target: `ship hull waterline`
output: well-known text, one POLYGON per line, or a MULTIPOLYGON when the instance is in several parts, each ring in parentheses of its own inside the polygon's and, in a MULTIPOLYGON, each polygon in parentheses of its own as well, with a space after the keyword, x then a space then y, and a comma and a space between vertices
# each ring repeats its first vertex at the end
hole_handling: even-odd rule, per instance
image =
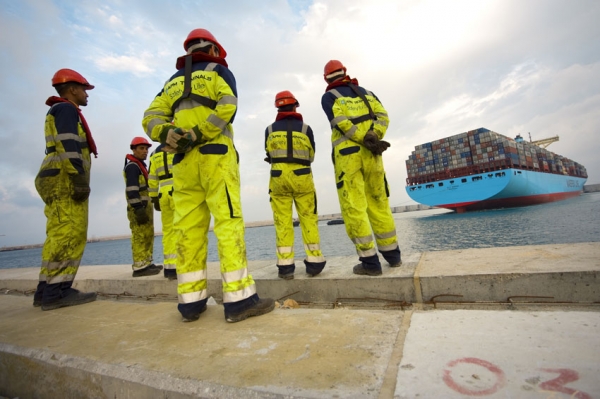
POLYGON ((510 168, 502 170, 457 177, 417 185, 407 186, 406 191, 413 200, 422 204, 452 210, 458 213, 480 210, 534 205, 564 200, 580 195, 587 178, 510 168))

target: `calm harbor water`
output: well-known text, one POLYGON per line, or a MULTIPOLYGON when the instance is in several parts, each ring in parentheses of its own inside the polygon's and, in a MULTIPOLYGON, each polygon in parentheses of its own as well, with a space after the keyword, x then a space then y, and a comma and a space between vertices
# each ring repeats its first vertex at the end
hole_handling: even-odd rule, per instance
MULTIPOLYGON (((585 242, 600 242, 600 193, 588 193, 569 200, 535 206, 494 210, 459 214, 437 209, 394 214, 400 247, 403 254, 460 249, 585 242)), ((82 265, 100 265, 131 264, 130 239, 88 243, 82 261, 82 265)), ((275 231, 273 226, 246 228, 246 240, 248 260, 275 260, 275 231)), ((344 225, 328 225, 320 221, 321 246, 325 257, 354 255, 355 251, 346 234, 344 225)), ((41 248, 0 252, 0 268, 39 267, 41 257, 41 248)), ((300 227, 296 227, 295 259, 300 262, 304 256, 300 227)), ((209 232, 209 261, 218 261, 215 235, 209 232)), ((154 258, 156 263, 163 263, 161 236, 155 238, 154 258)))

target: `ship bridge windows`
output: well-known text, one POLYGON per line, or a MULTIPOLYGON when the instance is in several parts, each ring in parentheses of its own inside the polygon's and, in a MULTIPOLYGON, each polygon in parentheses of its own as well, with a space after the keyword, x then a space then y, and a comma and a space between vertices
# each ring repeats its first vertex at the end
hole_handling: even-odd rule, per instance
POLYGON ((441 182, 437 184, 439 185, 437 186, 441 187, 445 184, 442 182, 441 182))
POLYGON ((491 178, 493 177, 493 173, 492 175, 491 173, 487 175, 490 179, 491 178))
POLYGON ((434 184, 427 184, 425 187, 426 189, 433 188, 434 188, 434 184))
POLYGON ((466 180, 468 179, 465 178, 461 179, 462 184, 463 183, 466 183, 468 181, 466 180))
POLYGON ((481 180, 484 178, 481 176, 474 176, 473 178, 472 176, 472 181, 476 181, 481 180))
POLYGON ((495 177, 503 177, 505 176, 505 172, 497 172, 496 174, 495 172, 495 177))
POLYGON ((449 182, 450 184, 454 184, 454 180, 450 180, 449 182))

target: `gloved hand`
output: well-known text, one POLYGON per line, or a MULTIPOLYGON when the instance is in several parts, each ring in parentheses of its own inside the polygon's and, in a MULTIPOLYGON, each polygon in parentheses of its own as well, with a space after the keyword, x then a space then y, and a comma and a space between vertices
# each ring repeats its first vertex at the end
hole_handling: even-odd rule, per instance
POLYGON ((377 134, 370 130, 365 136, 363 140, 363 145, 376 156, 380 155, 390 147, 390 143, 383 140, 379 140, 377 134))
POLYGON ((161 143, 165 144, 164 150, 168 152, 183 153, 187 152, 192 149, 196 145, 201 143, 202 135, 197 127, 190 129, 174 128, 170 127, 167 129, 163 129, 163 131, 159 137, 161 143))
POLYGON ((90 188, 87 180, 85 175, 78 174, 69 175, 74 188, 71 197, 74 201, 83 202, 88 199, 90 192, 90 188))
POLYGON ((383 140, 379 140, 378 146, 379 148, 379 155, 380 155, 390 147, 392 145, 388 142, 383 140))
POLYGON ((158 197, 152 197, 151 199, 155 210, 159 212, 161 211, 161 209, 159 199, 158 197))
POLYGON ((264 158, 264 161, 270 164, 271 163, 270 156, 269 158, 268 156, 264 158))
POLYGON ((372 131, 368 131, 363 140, 363 145, 370 151, 375 155, 381 155, 380 148, 380 141, 377 135, 372 131))
POLYGON ((145 224, 149 222, 149 218, 146 212, 146 211, 145 207, 135 208, 134 212, 136 219, 137 223, 141 225, 145 224))

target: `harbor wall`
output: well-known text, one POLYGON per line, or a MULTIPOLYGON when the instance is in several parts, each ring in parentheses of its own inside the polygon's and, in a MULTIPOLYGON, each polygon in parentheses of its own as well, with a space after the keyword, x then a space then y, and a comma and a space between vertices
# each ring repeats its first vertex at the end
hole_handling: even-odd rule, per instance
POLYGON ((600 184, 592 184, 590 185, 584 185, 583 188, 583 192, 585 193, 600 192, 600 184))

